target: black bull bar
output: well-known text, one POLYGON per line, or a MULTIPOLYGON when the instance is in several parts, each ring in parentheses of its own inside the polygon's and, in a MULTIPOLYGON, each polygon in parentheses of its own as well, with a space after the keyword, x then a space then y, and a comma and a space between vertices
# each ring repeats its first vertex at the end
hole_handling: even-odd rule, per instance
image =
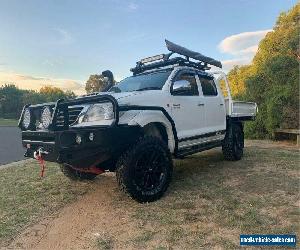
MULTIPOLYGON (((68 108, 69 106, 87 104, 102 103, 107 102, 111 102, 113 106, 114 116, 114 121, 111 126, 117 125, 119 121, 119 106, 117 101, 112 95, 104 95, 86 96, 74 99, 69 100, 65 100, 61 99, 54 103, 46 103, 34 105, 29 104, 24 106, 19 120, 18 125, 21 129, 21 130, 25 130, 22 125, 22 121, 24 116, 25 109, 28 107, 32 114, 36 111, 41 111, 42 107, 48 106, 53 107, 53 110, 50 124, 48 130, 50 131, 69 130, 69 113, 68 108), (57 115, 62 112, 63 113, 64 121, 63 126, 57 126, 57 115)), ((28 130, 36 130, 35 126, 34 128, 28 130)))
POLYGON ((119 112, 133 110, 149 110, 162 112, 169 121, 172 126, 172 130, 175 141, 175 145, 174 154, 176 155, 178 147, 178 141, 177 134, 174 122, 168 113, 163 107, 153 106, 139 106, 133 105, 119 106, 117 101, 113 96, 106 94, 101 95, 86 96, 70 100, 59 100, 54 103, 47 103, 35 105, 28 105, 24 106, 19 122, 19 126, 22 131, 22 145, 27 148, 27 157, 33 157, 33 152, 41 147, 47 151, 51 152, 46 157, 47 161, 66 162, 70 164, 77 163, 80 157, 80 168, 90 164, 86 160, 88 155, 92 161, 92 155, 96 157, 96 153, 100 153, 103 156, 108 156, 112 157, 116 152, 120 152, 125 148, 132 144, 142 133, 141 127, 137 125, 133 126, 129 126, 125 124, 119 124, 119 112), (79 105, 100 103, 109 102, 113 104, 114 120, 111 125, 97 125, 85 127, 72 127, 69 123, 69 114, 68 107, 79 105), (22 125, 23 116, 26 108, 29 108, 31 112, 39 113, 45 106, 51 106, 53 109, 50 126, 47 130, 37 130, 35 127, 25 130, 22 125), (88 133, 94 133, 96 140, 92 142, 77 145, 74 138, 78 134, 86 137, 88 133), (64 119, 63 126, 57 126, 57 116, 63 114, 64 119), (100 148, 106 152, 98 152, 100 148))
POLYGON ((137 138, 140 136, 141 130, 139 126, 133 126, 119 125, 119 110, 121 110, 114 96, 104 95, 87 96, 70 100, 59 100, 55 103, 47 103, 35 105, 26 105, 23 109, 18 126, 22 129, 22 145, 28 149, 24 156, 34 158, 34 154, 40 150, 47 152, 42 156, 46 161, 50 161, 69 164, 81 168, 89 167, 97 162, 100 163, 111 158, 126 148, 137 138), (88 104, 103 103, 108 102, 113 104, 114 120, 111 125, 99 125, 84 127, 72 127, 68 121, 68 106, 88 104), (35 128, 25 130, 22 125, 22 121, 26 107, 29 108, 31 113, 40 112, 46 106, 51 106, 53 109, 51 122, 48 130, 38 130, 35 128), (64 125, 59 127, 56 123, 58 114, 63 112, 64 119, 64 125), (76 143, 75 138, 79 134, 83 139, 81 144, 76 143), (93 133, 94 139, 89 141, 87 138, 90 133, 93 133))

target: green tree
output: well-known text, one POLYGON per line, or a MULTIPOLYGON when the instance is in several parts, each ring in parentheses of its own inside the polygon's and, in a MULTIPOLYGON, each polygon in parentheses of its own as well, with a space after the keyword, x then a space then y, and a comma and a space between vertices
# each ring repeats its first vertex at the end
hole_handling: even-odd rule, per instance
POLYGON ((106 83, 105 79, 102 75, 94 74, 95 75, 90 75, 89 79, 87 80, 85 89, 88 94, 91 93, 100 91, 104 89, 106 85, 106 83))
POLYGON ((300 12, 300 4, 298 4, 289 11, 280 14, 272 32, 269 32, 264 39, 260 42, 259 47, 252 64, 246 67, 246 69, 240 70, 243 67, 235 67, 228 75, 234 78, 239 86, 244 85, 245 88, 243 92, 237 86, 239 97, 244 100, 257 102, 259 109, 256 121, 250 123, 246 123, 245 130, 246 136, 251 137, 271 137, 275 128, 299 128, 299 52, 300 12))
POLYGON ((66 100, 67 99, 72 99, 76 97, 75 93, 72 91, 68 90, 64 92, 66 100))
POLYGON ((37 92, 33 90, 21 90, 22 92, 22 103, 23 105, 28 104, 36 104, 41 103, 46 101, 44 97, 45 96, 43 96, 37 92))
POLYGON ((44 96, 44 100, 49 101, 47 102, 53 101, 57 101, 59 99, 63 99, 65 96, 64 92, 59 88, 50 86, 45 86, 40 89, 39 93, 44 96))
POLYGON ((264 39, 260 42, 258 51, 255 56, 253 61, 253 65, 256 71, 260 71, 260 66, 273 57, 280 55, 286 55, 291 57, 295 59, 299 58, 299 49, 300 15, 300 5, 299 3, 287 12, 284 12, 280 14, 274 27, 273 32, 269 32, 264 39))
POLYGON ((42 97, 43 100, 48 102, 60 100, 58 99, 70 99, 75 97, 75 94, 71 91, 69 91, 69 90, 65 92, 59 88, 50 86, 45 86, 40 89, 39 93, 42 97))
POLYGON ((23 106, 22 97, 23 94, 21 90, 16 87, 15 85, 8 84, 1 87, 0 88, 0 116, 4 118, 16 118, 17 116, 21 111, 23 106))
POLYGON ((55 101, 59 99, 67 99, 74 98, 75 94, 71 91, 67 91, 65 92, 58 88, 48 86, 44 87, 38 92, 31 90, 23 90, 19 89, 14 85, 5 85, 0 88, 0 117, 5 118, 19 118, 22 109, 25 104, 34 104, 55 101))
POLYGON ((238 97, 244 94, 245 92, 245 82, 246 78, 251 76, 253 73, 252 67, 249 65, 245 65, 247 66, 235 66, 227 75, 231 91, 232 96, 237 97, 238 97))

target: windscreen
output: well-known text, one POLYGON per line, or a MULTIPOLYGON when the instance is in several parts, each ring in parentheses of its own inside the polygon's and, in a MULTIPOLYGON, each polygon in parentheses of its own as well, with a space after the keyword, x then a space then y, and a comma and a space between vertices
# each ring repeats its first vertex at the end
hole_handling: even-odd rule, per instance
POLYGON ((130 92, 134 91, 155 90, 161 90, 163 86, 168 78, 171 72, 171 70, 167 70, 169 71, 163 71, 155 72, 144 74, 128 77, 121 81, 110 89, 109 92, 130 92))

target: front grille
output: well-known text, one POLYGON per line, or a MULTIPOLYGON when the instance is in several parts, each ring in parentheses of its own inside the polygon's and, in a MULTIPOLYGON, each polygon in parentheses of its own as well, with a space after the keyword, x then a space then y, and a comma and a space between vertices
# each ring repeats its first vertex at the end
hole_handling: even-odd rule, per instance
MULTIPOLYGON (((79 115, 83 108, 84 107, 79 106, 75 106, 75 107, 70 106, 69 108, 68 106, 69 123, 68 125, 70 125, 74 123, 79 115)), ((64 125, 64 114, 62 110, 59 110, 57 115, 56 126, 59 127, 63 127, 64 125)))

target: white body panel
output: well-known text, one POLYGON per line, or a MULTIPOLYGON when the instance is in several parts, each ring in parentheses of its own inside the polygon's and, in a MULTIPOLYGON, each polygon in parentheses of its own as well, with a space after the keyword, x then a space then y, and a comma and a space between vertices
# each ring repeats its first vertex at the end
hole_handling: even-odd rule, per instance
POLYGON ((226 114, 231 117, 243 117, 248 116, 252 117, 256 116, 257 110, 257 104, 253 102, 234 101, 231 101, 230 103, 229 99, 225 99, 226 110, 226 114))
MULTIPOLYGON (((191 70, 187 67, 178 67, 174 69, 165 85, 162 90, 168 95, 167 99, 170 107, 170 115, 174 121, 176 128, 177 132, 177 136, 179 140, 183 138, 191 137, 195 135, 204 133, 205 129, 205 114, 204 107, 199 104, 203 104, 203 98, 201 95, 197 96, 177 96, 171 95, 170 91, 172 84, 175 79, 176 74, 183 70, 191 70)), ((199 82, 197 78, 197 85, 199 85, 199 82)))
POLYGON ((199 104, 203 103, 203 97, 197 96, 191 96, 187 98, 186 96, 173 96, 172 98, 171 105, 172 109, 171 116, 175 123, 177 131, 178 139, 194 136, 195 135, 204 133, 206 129, 205 128, 206 124, 205 123, 205 111, 204 106, 199 106, 199 104))
POLYGON ((200 83, 199 90, 200 88, 200 93, 203 97, 203 101, 205 109, 205 129, 204 133, 207 133, 215 131, 225 130, 226 128, 226 115, 225 102, 219 85, 217 81, 215 81, 218 93, 217 96, 204 96, 202 90, 201 85, 200 83))
POLYGON ((225 81, 225 85, 227 92, 227 97, 222 99, 226 100, 225 101, 226 115, 230 117, 237 117, 235 118, 242 117, 255 117, 258 110, 257 104, 253 102, 236 101, 232 100, 229 84, 228 80, 224 72, 220 71, 216 71, 214 72, 210 72, 216 76, 215 78, 218 86, 220 89, 220 85, 219 81, 223 79, 225 81))
POLYGON ((225 106, 223 103, 224 101, 219 97, 221 96, 213 96, 211 97, 205 97, 204 104, 205 102, 205 119, 206 123, 205 124, 206 128, 205 133, 216 131, 225 130, 226 128, 226 113, 225 106))
MULTIPOLYGON (((162 124, 165 128, 168 136, 168 145, 171 152, 174 152, 175 144, 175 140, 172 129, 172 126, 170 122, 162 112, 163 111, 157 111, 149 110, 137 111, 131 110, 133 111, 127 111, 119 117, 119 124, 138 125, 143 127, 151 123, 158 123, 162 124)), ((120 106, 130 105, 143 106, 149 106, 162 107, 171 115, 170 99, 170 95, 167 91, 153 90, 148 90, 150 91, 132 92, 131 91, 132 95, 122 98, 117 99, 120 106), (152 98, 155 97, 155 99, 152 98)))
MULTIPOLYGON (((152 90, 128 92, 116 93, 98 93, 101 94, 108 94, 116 98, 119 106, 145 106, 158 107, 162 108, 166 111, 173 121, 177 132, 178 142, 178 150, 205 143, 219 141, 223 140, 225 136, 224 132, 226 129, 226 117, 255 117, 257 110, 257 105, 254 103, 234 101, 231 98, 229 86, 226 76, 222 73, 221 75, 225 80, 228 93, 228 98, 224 99, 219 83, 219 78, 215 78, 215 82, 218 92, 218 96, 204 96, 202 91, 200 79, 196 76, 197 86, 198 84, 199 95, 195 96, 178 96, 172 95, 170 90, 176 74, 179 71, 187 69, 193 70, 192 68, 182 67, 175 67, 162 89, 163 90, 152 90)), ((171 152, 174 152, 176 141, 171 122, 161 110, 129 110, 129 111, 120 111, 119 124, 136 125, 143 127, 151 123, 160 123, 166 130, 168 137, 168 145, 171 152)), ((105 125, 109 121, 100 121, 97 123, 93 122, 93 125, 105 125)), ((83 123, 76 126, 83 126, 90 125, 83 123)))

